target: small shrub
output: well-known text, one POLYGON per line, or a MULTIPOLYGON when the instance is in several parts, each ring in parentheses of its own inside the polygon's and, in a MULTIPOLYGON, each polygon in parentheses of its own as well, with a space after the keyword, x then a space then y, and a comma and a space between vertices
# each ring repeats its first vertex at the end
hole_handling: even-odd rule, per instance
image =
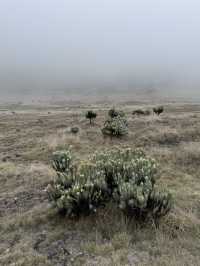
POLYGON ((147 205, 147 209, 151 211, 152 216, 156 219, 166 215, 170 210, 172 207, 172 199, 171 194, 170 194, 165 191, 161 191, 154 189, 150 195, 148 199, 147 205))
POLYGON ((125 115, 125 113, 124 112, 120 110, 116 110, 115 108, 111 108, 108 112, 108 116, 112 118, 119 116, 124 117, 125 115))
POLYGON ((147 116, 151 114, 152 113, 148 110, 136 109, 138 110, 135 110, 131 113, 134 115, 138 115, 138 116, 142 115, 147 116))
POLYGON ((102 133, 106 135, 114 136, 119 137, 128 134, 128 123, 126 118, 124 112, 120 111, 116 111, 115 109, 111 109, 110 111, 109 109, 108 116, 109 116, 106 121, 105 120, 104 126, 102 129, 102 133))
POLYGON ((71 127, 70 131, 72 132, 70 133, 77 134, 79 131, 79 127, 71 127))
POLYGON ((64 172, 68 172, 70 169, 72 161, 72 157, 70 149, 69 150, 61 151, 57 151, 53 153, 52 158, 52 166, 55 171, 63 173, 64 172))
POLYGON ((126 149, 116 149, 105 152, 97 152, 88 158, 87 162, 83 162, 76 165, 66 167, 68 170, 63 173, 57 171, 57 177, 52 183, 48 185, 47 191, 50 199, 59 210, 69 216, 75 216, 86 215, 96 211, 99 207, 104 206, 108 201, 112 201, 129 217, 134 217, 144 221, 149 217, 157 219, 165 215, 171 210, 172 202, 170 193, 157 191, 154 186, 156 182, 157 170, 157 165, 154 159, 147 157, 143 151, 138 149, 134 150, 128 148, 126 149))
POLYGON ((92 122, 97 116, 97 115, 94 111, 91 110, 87 111, 87 112, 85 116, 87 120, 88 118, 90 120, 90 124, 92 124, 92 122))
POLYGON ((159 116, 160 114, 164 112, 164 107, 162 106, 158 106, 160 107, 155 107, 153 108, 153 112, 159 116))

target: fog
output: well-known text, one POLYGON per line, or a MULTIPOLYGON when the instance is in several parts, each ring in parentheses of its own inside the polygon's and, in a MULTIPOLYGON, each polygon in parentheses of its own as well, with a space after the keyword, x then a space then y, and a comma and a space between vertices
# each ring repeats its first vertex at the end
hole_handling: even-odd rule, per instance
POLYGON ((0 0, 0 94, 1 98, 29 95, 58 95, 70 93, 74 91, 83 93, 89 90, 103 91, 116 90, 149 90, 155 89, 171 95, 184 95, 189 98, 200 99, 200 15, 200 1, 194 0, 83 0, 0 0))

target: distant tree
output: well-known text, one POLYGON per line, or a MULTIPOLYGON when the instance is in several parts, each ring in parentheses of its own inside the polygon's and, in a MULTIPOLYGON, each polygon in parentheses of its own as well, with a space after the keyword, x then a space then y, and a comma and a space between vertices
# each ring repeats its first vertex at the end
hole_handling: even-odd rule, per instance
POLYGON ((164 112, 164 107, 162 106, 158 106, 160 107, 155 107, 153 108, 153 112, 159 116, 160 114, 164 112))
POLYGON ((97 116, 97 115, 94 111, 90 110, 86 112, 88 113, 85 114, 86 119, 89 119, 90 120, 90 124, 92 124, 92 122, 97 116))

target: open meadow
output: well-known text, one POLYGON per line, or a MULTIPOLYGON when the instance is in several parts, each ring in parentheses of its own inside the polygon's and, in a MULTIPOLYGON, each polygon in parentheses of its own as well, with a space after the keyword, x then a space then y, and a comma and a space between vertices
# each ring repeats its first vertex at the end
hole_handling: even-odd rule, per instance
POLYGON ((141 108, 152 110, 153 106, 130 102, 118 104, 117 108, 124 111, 128 120, 129 134, 121 138, 115 138, 103 137, 101 130, 108 112, 112 106, 103 103, 93 104, 70 104, 38 106, 18 105, 0 106, 0 266, 37 266, 47 265, 51 266, 78 265, 100 265, 118 266, 122 265, 153 266, 186 266, 200 265, 200 145, 200 105, 175 103, 164 105, 164 113, 159 116, 152 114, 144 116, 135 116, 131 113, 136 109, 141 108), (133 220, 128 220, 116 209, 110 205, 88 216, 77 219, 70 219, 59 215, 49 202, 46 191, 46 187, 56 174, 50 163, 52 153, 57 150, 66 148, 72 144, 72 151, 81 161, 98 150, 110 149, 116 146, 136 148, 141 148, 159 163, 158 184, 170 191, 173 197, 173 208, 160 222, 158 227, 151 220, 143 225, 133 220), (86 110, 92 110, 97 113, 97 117, 91 126, 85 117, 86 110), (76 125, 80 131, 75 134, 71 133, 70 128, 76 125))

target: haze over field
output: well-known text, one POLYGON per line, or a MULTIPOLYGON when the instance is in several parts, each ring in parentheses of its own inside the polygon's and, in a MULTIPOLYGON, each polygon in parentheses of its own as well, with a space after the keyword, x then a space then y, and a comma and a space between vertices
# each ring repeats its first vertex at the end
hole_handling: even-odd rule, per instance
POLYGON ((28 0, 9 0, 0 2, 0 94, 1 100, 33 98, 37 96, 59 97, 70 95, 66 92, 89 95, 92 89, 93 93, 109 92, 115 89, 122 92, 140 90, 144 92, 148 91, 171 96, 175 95, 187 97, 191 99, 200 99, 200 77, 199 73, 200 65, 200 19, 199 15, 200 5, 199 0, 170 0, 166 1, 158 0, 142 0, 138 1, 126 0, 75 0, 71 1, 57 0, 28 0))
POLYGON ((9 266, 53 266, 58 265, 79 266, 125 266, 130 265, 147 266, 200 266, 200 163, 200 0, 0 0, 0 265, 9 266))

